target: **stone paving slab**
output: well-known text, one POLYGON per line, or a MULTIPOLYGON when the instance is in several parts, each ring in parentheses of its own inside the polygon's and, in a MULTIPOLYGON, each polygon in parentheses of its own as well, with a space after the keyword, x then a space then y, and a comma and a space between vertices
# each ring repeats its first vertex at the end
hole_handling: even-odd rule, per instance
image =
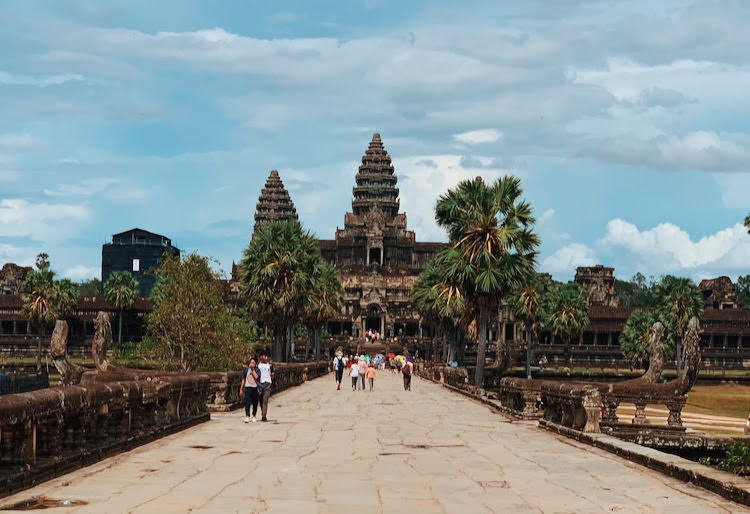
POLYGON ((415 377, 411 392, 403 391, 399 377, 380 371, 374 393, 336 389, 331 375, 271 397, 270 423, 243 424, 241 412, 214 414, 212 421, 59 478, 0 501, 0 507, 34 497, 87 501, 87 505, 51 509, 47 512, 106 513, 236 512, 323 513, 455 513, 466 514, 500 512, 741 512, 744 507, 699 488, 662 475, 585 444, 537 429, 534 422, 513 422, 485 406, 415 377))

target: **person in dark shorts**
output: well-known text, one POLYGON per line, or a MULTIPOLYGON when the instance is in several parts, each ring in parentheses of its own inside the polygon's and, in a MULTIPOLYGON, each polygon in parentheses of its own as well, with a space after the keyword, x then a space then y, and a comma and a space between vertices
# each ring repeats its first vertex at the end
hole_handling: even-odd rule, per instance
POLYGON ((402 376, 403 376, 404 388, 406 391, 410 391, 411 382, 413 367, 414 366, 412 357, 408 357, 406 362, 403 363, 401 370, 402 376))
POLYGON ((259 401, 258 392, 258 381, 260 377, 257 371, 255 359, 252 358, 247 361, 247 366, 243 372, 240 388, 240 397, 244 399, 245 415, 244 422, 248 423, 249 421, 256 422, 256 415, 259 401), (250 407, 252 404, 252 419, 250 413, 250 407))
POLYGON ((337 385, 337 390, 340 390, 341 384, 343 377, 344 371, 346 368, 346 363, 343 356, 343 352, 338 351, 334 359, 333 363, 335 378, 337 385))

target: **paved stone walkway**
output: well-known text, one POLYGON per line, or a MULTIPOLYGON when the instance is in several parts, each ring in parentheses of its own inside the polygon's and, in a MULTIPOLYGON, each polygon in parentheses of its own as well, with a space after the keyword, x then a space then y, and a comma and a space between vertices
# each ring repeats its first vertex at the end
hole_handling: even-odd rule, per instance
POLYGON ((88 502, 82 507, 71 506, 51 511, 111 513, 124 512, 163 513, 174 512, 267 512, 291 513, 338 512, 350 514, 444 512, 465 514, 526 511, 543 512, 739 512, 743 508, 703 490, 666 477, 603 452, 542 431, 528 422, 511 422, 486 407, 416 377, 410 393, 400 388, 400 377, 380 371, 374 393, 345 390, 337 392, 331 375, 282 393, 271 400, 270 423, 242 424, 242 412, 216 415, 211 422, 65 476, 1 501, 3 506, 34 496, 88 502))

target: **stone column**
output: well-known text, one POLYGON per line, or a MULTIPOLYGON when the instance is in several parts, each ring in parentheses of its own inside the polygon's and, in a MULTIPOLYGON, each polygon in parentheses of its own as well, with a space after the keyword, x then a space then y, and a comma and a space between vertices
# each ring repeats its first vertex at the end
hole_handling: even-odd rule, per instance
POLYGON ((646 415, 645 411, 646 403, 639 401, 635 403, 635 413, 634 417, 632 421, 633 424, 648 424, 649 422, 646 415))

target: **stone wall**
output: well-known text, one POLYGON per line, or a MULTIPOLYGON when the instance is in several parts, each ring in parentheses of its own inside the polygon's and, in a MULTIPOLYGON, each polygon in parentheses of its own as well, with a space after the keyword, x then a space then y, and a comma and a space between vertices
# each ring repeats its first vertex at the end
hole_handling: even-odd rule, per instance
POLYGON ((58 387, 0 397, 0 496, 4 496, 39 482, 100 460, 110 455, 124 451, 209 419, 205 402, 209 381, 208 376, 197 374, 179 376, 165 376, 149 380, 102 382, 91 380, 83 385, 58 387))

